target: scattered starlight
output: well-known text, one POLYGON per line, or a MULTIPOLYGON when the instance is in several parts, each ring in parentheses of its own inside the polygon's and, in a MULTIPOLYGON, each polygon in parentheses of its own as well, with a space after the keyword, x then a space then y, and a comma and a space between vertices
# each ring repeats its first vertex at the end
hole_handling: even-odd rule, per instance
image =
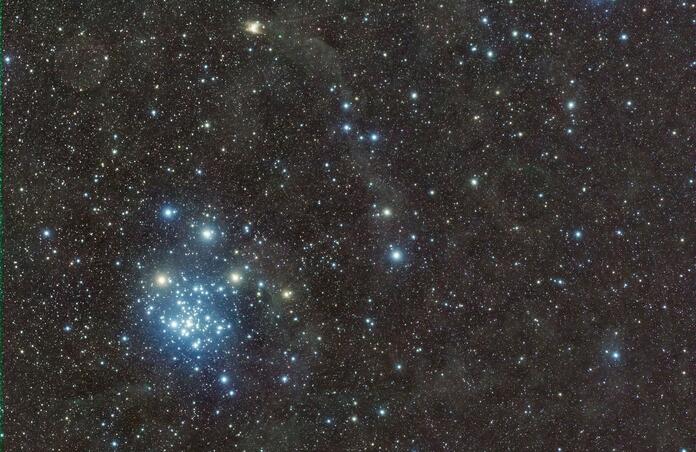
POLYGON ((49 9, 9 3, 5 19, 3 116, 4 214, 4 436, 8 450, 655 450, 688 447, 693 436, 694 290, 693 216, 696 182, 693 142, 695 56, 689 46, 696 8, 689 3, 592 0, 573 2, 268 2, 108 2, 106 10, 52 0, 49 9))

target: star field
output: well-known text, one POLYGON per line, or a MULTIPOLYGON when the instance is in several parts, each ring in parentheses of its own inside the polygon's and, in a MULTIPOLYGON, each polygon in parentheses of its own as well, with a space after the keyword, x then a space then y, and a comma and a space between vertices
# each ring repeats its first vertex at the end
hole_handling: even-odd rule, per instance
POLYGON ((696 57, 693 51, 696 4, 667 0, 365 2, 89 1, 7 1, 4 19, 4 171, 5 177, 4 418, 6 450, 106 451, 351 450, 446 451, 469 450, 696 450, 696 311, 694 301, 696 57))

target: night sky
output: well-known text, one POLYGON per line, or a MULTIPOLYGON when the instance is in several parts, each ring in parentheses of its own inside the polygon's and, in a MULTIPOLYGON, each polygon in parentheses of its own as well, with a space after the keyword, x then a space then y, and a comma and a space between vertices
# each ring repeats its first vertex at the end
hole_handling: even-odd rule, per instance
POLYGON ((696 271, 695 262, 696 4, 672 0, 482 1, 457 0, 400 2, 334 1, 249 2, 8 0, 4 12, 4 190, 5 230, 4 371, 6 451, 223 451, 694 450, 696 443, 696 271))

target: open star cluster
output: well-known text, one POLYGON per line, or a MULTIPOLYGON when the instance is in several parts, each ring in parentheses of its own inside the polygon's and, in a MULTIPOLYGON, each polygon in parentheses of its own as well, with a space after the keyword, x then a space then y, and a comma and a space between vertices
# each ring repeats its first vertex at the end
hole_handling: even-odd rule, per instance
POLYGON ((669 0, 323 2, 34 0, 5 2, 3 66, 4 322, 3 441, 7 451, 270 451, 695 450, 696 309, 694 303, 696 57, 693 44, 696 4, 669 0))

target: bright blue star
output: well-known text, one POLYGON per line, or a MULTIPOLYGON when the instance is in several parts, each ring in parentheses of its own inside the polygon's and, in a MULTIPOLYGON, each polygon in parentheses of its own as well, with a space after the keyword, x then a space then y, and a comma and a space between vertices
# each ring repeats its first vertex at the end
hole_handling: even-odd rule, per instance
POLYGON ((214 230, 208 227, 203 227, 200 233, 201 237, 204 241, 210 241, 214 238, 215 234, 214 230))
POLYGON ((389 256, 390 260, 394 263, 400 263, 404 260, 404 255, 403 251, 397 248, 392 248, 389 254, 389 256))
POLYGON ((168 206, 164 206, 161 210, 161 215, 163 219, 167 220, 171 220, 177 217, 178 212, 176 208, 166 205, 168 206))

